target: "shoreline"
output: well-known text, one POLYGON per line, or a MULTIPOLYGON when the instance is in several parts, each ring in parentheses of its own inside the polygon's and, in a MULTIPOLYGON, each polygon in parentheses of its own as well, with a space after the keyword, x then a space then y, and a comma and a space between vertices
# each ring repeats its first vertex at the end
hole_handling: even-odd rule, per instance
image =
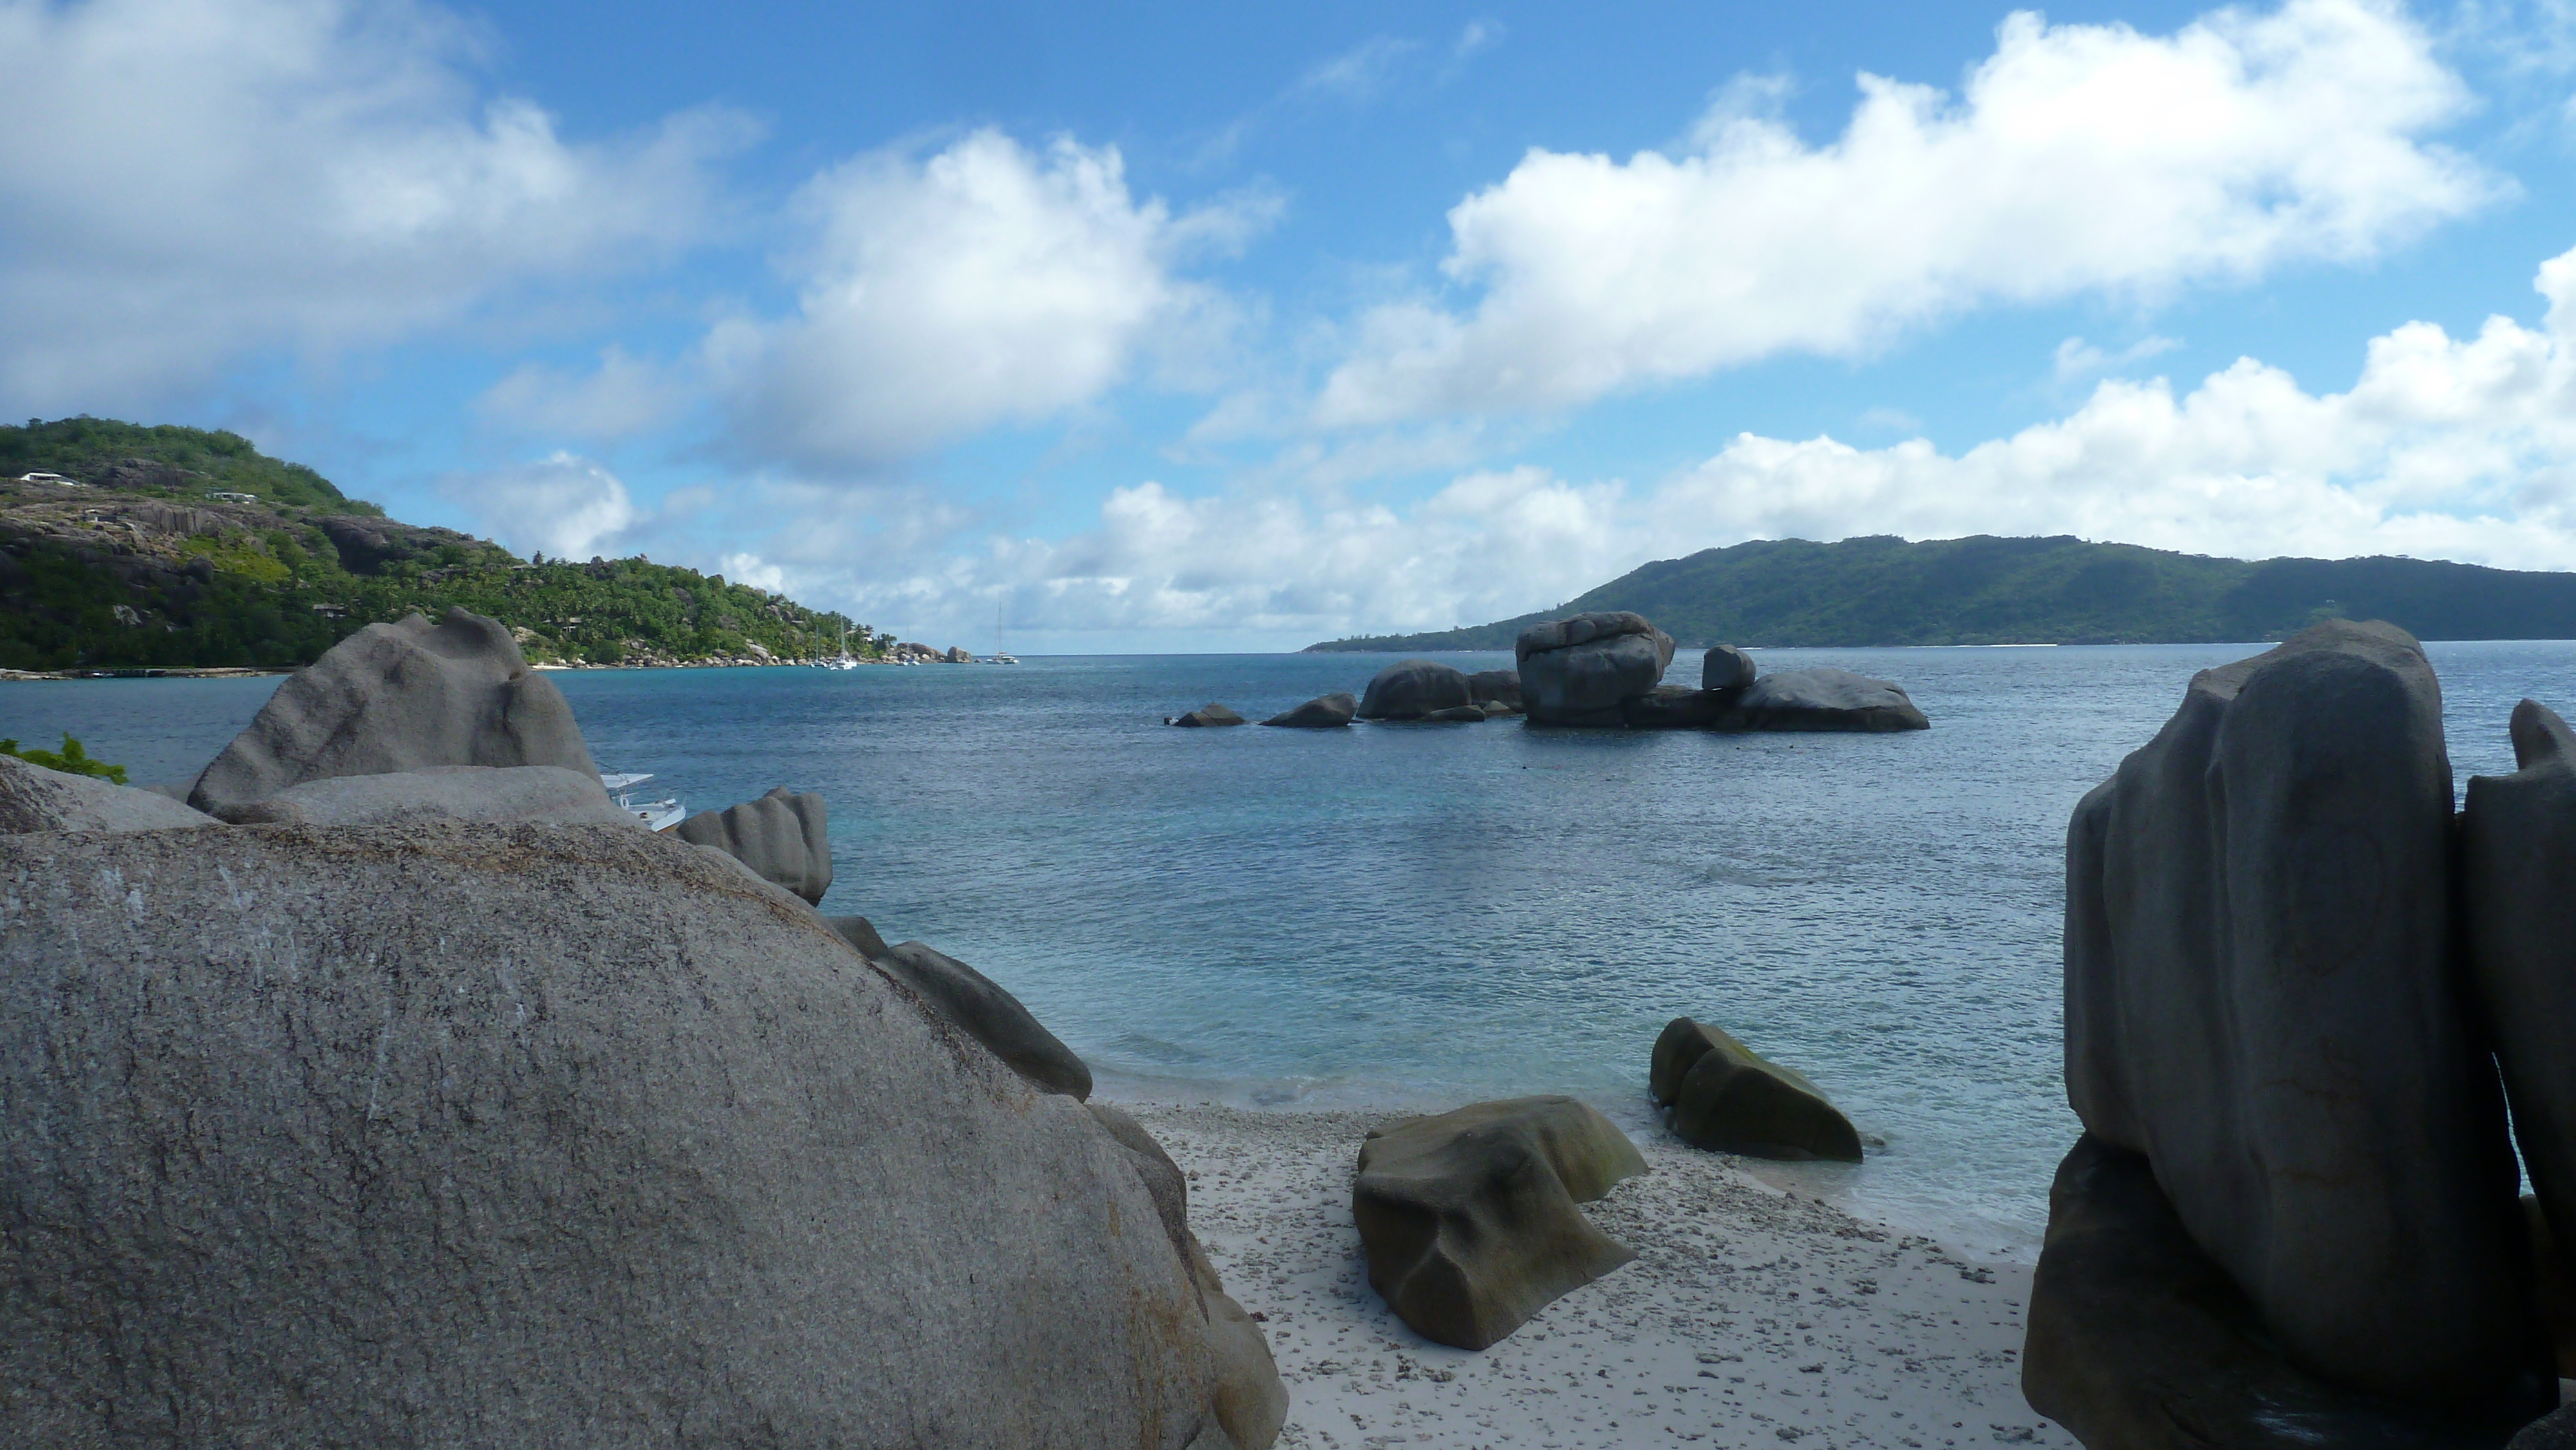
POLYGON ((1348 1199, 1357 1148, 1368 1128, 1394 1115, 1385 1111, 1268 1109, 1150 1100, 1103 1091, 1161 1141, 1189 1180, 1189 1220, 1232 1296, 1260 1319, 1292 1400, 1281 1447, 1607 1447, 1792 1443, 1814 1436, 1822 1446, 1948 1450, 1992 1443, 2074 1446, 2071 1435, 2032 1411, 2019 1393, 2019 1358, 2031 1267, 1966 1259, 1933 1240, 1867 1222, 1807 1194, 1766 1184, 1739 1161, 1625 1125, 1650 1168, 1584 1208, 1595 1223, 1637 1251, 1637 1260, 1558 1299, 1499 1344, 1475 1353, 1428 1342, 1400 1322, 1369 1286, 1348 1199))

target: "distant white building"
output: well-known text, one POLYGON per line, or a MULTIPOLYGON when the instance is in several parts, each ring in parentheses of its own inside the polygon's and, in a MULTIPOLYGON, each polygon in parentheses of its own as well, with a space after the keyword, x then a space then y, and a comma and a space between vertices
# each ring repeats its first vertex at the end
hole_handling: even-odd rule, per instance
POLYGON ((262 501, 257 495, 238 491, 208 491, 204 496, 212 500, 245 503, 257 503, 262 501))
POLYGON ((20 476, 15 480, 20 483, 68 487, 86 487, 83 483, 55 473, 47 472, 31 472, 20 476))

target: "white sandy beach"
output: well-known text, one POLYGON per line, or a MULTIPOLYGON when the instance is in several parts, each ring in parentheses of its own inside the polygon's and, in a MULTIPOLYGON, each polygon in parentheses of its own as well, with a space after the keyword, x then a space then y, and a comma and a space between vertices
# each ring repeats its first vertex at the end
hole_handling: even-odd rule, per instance
POLYGON ((1634 1134, 1652 1170, 1585 1208, 1597 1224, 1638 1251, 1638 1260, 1560 1299, 1504 1341, 1480 1353, 1450 1349, 1412 1333, 1370 1288, 1349 1210, 1349 1183, 1363 1133, 1390 1113, 1255 1111, 1224 1106, 1120 1103, 1158 1136, 1190 1178, 1190 1220, 1236 1300, 1262 1318, 1293 1400, 1283 1447, 1602 1447, 1800 1443, 1802 1450, 2012 1444, 2074 1446, 2071 1435, 2031 1411, 2017 1387, 2028 1266, 1977 1262, 1757 1181, 1725 1157, 1693 1150, 1652 1129, 1634 1134))

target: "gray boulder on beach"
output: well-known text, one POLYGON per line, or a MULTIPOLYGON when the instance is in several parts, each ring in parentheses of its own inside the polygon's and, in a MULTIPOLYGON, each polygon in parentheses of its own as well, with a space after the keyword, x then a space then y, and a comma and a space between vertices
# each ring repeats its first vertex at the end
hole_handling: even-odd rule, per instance
POLYGON ((1358 719, 1398 721, 1416 719, 1440 710, 1474 704, 1468 675, 1452 666, 1429 660, 1409 659, 1384 667, 1368 683, 1357 712, 1358 719))
POLYGON ((235 824, 283 823, 323 827, 387 826, 438 821, 542 821, 560 824, 623 825, 644 829, 642 821, 616 807, 596 774, 585 775, 554 766, 488 767, 462 766, 380 775, 334 777, 305 782, 259 800, 223 808, 222 819, 235 824))
POLYGON ((221 822, 156 792, 37 766, 14 756, 0 755, 0 833, 53 831, 116 832, 215 826, 221 822))
POLYGON ((1562 1294, 1631 1261, 1635 1253, 1595 1228, 1576 1207, 1647 1167, 1633 1143, 1595 1109, 1571 1097, 1542 1096, 1476 1104, 1439 1115, 1404 1119, 1371 1131, 1360 1151, 1352 1203, 1372 1285, 1406 1323, 1429 1339, 1466 1349, 1488 1348, 1562 1294))
POLYGON ((1179 727, 1192 728, 1238 726, 1247 723, 1241 715, 1221 703, 1211 702, 1197 709, 1176 717, 1167 718, 1166 724, 1179 727))
POLYGON ((2526 699, 2511 714, 2509 732, 2518 768, 2511 776, 2470 778, 2460 822, 2461 886, 2471 974, 2503 1076, 2521 1157, 2556 1242, 2576 1243, 2576 898, 2576 735, 2554 711, 2526 699))
POLYGON ((688 816, 672 832, 679 840, 725 852, 761 877, 817 905, 834 880, 824 797, 815 793, 791 793, 782 786, 751 802, 688 816))
POLYGON ((598 773, 567 703, 552 682, 528 668, 507 626, 456 607, 435 625, 416 612, 397 623, 366 625, 285 681, 253 720, 196 778, 187 804, 208 813, 258 800, 311 779, 417 771, 433 767, 551 765, 594 776, 598 773))
POLYGON ((1736 696, 1725 728, 1776 731, 1835 731, 1880 732, 1928 728, 1929 721, 1900 685, 1833 668, 1814 668, 1759 677, 1736 696))
POLYGON ((1318 697, 1259 722, 1265 726, 1291 728, 1337 728, 1349 725, 1355 716, 1358 703, 1356 698, 1348 692, 1337 692, 1318 697))
POLYGON ((1094 1446, 1261 1450, 1277 1422, 1243 1410, 1285 1400, 1247 1355, 1245 1322, 1218 1323, 1195 1264, 1175 1247, 1129 1149, 1078 1102, 1033 1088, 940 1023, 803 908, 666 838, 637 829, 519 824, 0 836, 0 876, 13 882, 0 960, 0 1371, 12 1444, 505 1445, 1094 1446))
POLYGON ((920 997, 937 1016, 963 1030, 1036 1087, 1082 1100, 1088 1098, 1094 1084, 1087 1064, 1034 1018, 1018 998, 966 964, 914 940, 888 948, 871 959, 920 997))
POLYGON ((1710 691, 1728 691, 1746 688, 1755 682, 1759 673, 1757 664, 1748 653, 1731 645, 1720 644, 1709 648, 1703 658, 1701 688, 1710 691))
MULTIPOLYGON (((2529 1418, 2555 1401, 2556 1386, 2534 1374, 2519 1397, 2466 1413, 2401 1405, 2330 1382, 2283 1356, 2252 1304, 2224 1270, 2192 1241, 2145 1158, 2086 1135, 2063 1162, 2051 1188, 2049 1225, 2031 1291, 2021 1371, 2029 1405, 2098 1450, 2196 1450, 2200 1447, 2282 1450, 2367 1446, 2371 1450, 2497 1450, 2529 1418)), ((2561 1444, 2526 1433, 2511 1443, 2526 1450, 2561 1444)))
POLYGON ((1519 635, 1515 650, 1524 707, 1533 723, 1564 725, 1623 725, 1622 702, 1653 692, 1672 659, 1674 640, 1633 612, 1594 612, 1533 625, 1519 635))
POLYGON ((1696 1148, 1771 1159, 1862 1161, 1862 1144, 1850 1120, 1802 1073, 1766 1060, 1719 1028, 1681 1016, 1668 1024, 1652 1048, 1649 1089, 1655 1102, 1672 1110, 1670 1124, 1675 1135, 1696 1148))
POLYGON ((2076 808, 2068 831, 2065 966, 2066 1076, 2071 1103, 2094 1138, 2145 1157, 2191 1238, 2243 1289, 2286 1354, 2312 1372, 2351 1387, 2467 1413, 2519 1402, 2550 1357, 2528 1296, 2529 1257, 2503 1103, 2454 958, 2452 778, 2443 740, 2440 689, 2418 643, 2394 626, 2333 621, 2306 630, 2266 654, 2196 675, 2173 719, 2076 808))

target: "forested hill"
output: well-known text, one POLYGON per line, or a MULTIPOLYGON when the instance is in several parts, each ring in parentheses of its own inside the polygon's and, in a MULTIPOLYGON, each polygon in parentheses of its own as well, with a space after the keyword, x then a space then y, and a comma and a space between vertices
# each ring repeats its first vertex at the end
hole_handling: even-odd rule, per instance
POLYGON ((1757 541, 1648 564, 1551 610, 1489 624, 1423 634, 1345 639, 1308 646, 1310 652, 1506 649, 1530 622, 1592 610, 1629 610, 1645 615, 1685 645, 1842 646, 2260 641, 2278 639, 2327 616, 2388 620, 2425 639, 2576 638, 2576 573, 2514 571, 2406 558, 2232 560, 2062 538, 1974 537, 1918 543, 1879 535, 1827 543, 1799 540, 1757 541))
POLYGON ((461 606, 511 625, 531 662, 676 663, 837 652, 844 627, 852 654, 879 654, 891 643, 857 622, 718 577, 640 559, 525 562, 497 545, 455 531, 397 523, 373 505, 350 500, 313 469, 267 457, 234 434, 83 418, 0 428, 0 669, 303 665, 363 625, 461 606), (27 473, 54 474, 72 482, 24 481, 27 473))

